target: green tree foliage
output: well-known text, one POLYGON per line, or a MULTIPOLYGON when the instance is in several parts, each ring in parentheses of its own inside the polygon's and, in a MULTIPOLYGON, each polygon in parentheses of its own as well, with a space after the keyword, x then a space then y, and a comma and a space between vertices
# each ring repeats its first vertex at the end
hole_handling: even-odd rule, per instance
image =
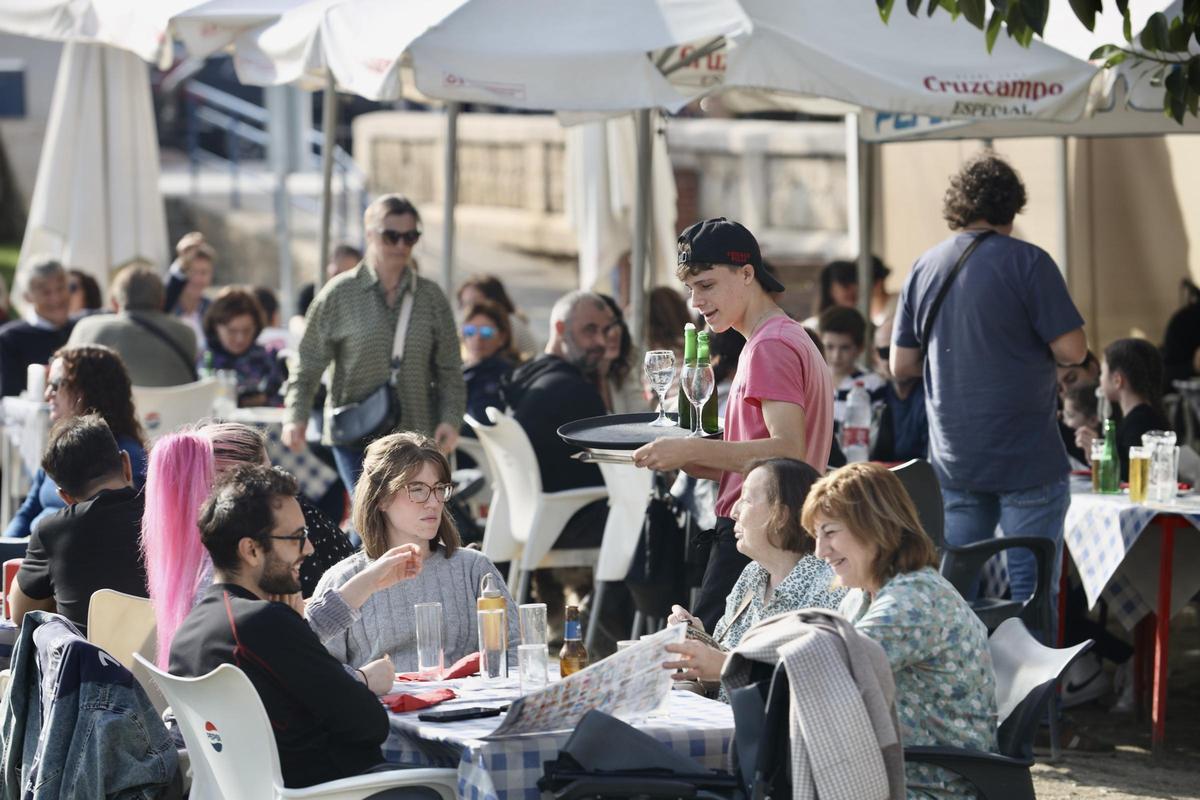
MULTIPOLYGON (((1200 55, 1191 54, 1189 47, 1193 42, 1200 43, 1200 0, 1183 0, 1179 15, 1169 17, 1161 12, 1153 14, 1136 40, 1132 31, 1128 0, 1112 0, 1109 6, 1124 17, 1124 43, 1102 45, 1090 55, 1091 60, 1103 60, 1104 66, 1113 67, 1124 62, 1144 65, 1151 71, 1153 84, 1162 87, 1164 113, 1181 124, 1186 114, 1197 116, 1200 109, 1200 55)), ((987 50, 991 51, 1001 30, 1024 47, 1028 47, 1035 35, 1043 36, 1051 0, 905 0, 908 12, 915 16, 923 13, 931 16, 940 9, 956 18, 961 16, 984 33, 987 50)), ((1096 15, 1105 12, 1105 0, 1068 0, 1079 21, 1089 30, 1094 30, 1096 15)), ((875 0, 885 23, 889 18, 896 0, 875 0)))

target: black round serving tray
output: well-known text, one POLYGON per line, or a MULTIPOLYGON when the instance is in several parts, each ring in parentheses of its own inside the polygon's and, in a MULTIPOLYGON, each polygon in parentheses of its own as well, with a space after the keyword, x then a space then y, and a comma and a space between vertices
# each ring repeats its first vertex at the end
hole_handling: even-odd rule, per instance
MULTIPOLYGON (((658 416, 654 411, 630 414, 608 415, 588 418, 565 424, 558 429, 558 435, 567 443, 584 449, 595 450, 634 450, 648 443, 665 438, 685 438, 690 432, 678 427, 652 427, 648 424, 658 416)), ((707 434, 705 438, 721 439, 722 432, 707 434)), ((677 414, 667 414, 670 419, 677 421, 677 414)))

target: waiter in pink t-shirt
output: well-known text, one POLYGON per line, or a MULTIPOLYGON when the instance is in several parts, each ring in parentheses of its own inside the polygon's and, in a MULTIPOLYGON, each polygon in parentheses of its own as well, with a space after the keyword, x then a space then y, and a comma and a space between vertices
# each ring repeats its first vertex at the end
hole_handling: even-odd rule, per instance
POLYGON ((696 223, 680 234, 677 247, 677 277, 687 285, 693 307, 704 316, 709 328, 717 333, 733 328, 746 338, 726 405, 723 440, 695 439, 662 439, 637 449, 633 459, 638 466, 659 470, 682 469, 694 477, 719 480, 715 536, 695 613, 710 632, 725 610, 726 598, 749 559, 736 550, 731 511, 739 498, 745 473, 759 460, 784 456, 805 461, 824 474, 832 442, 833 385, 828 367, 801 324, 789 318, 772 296, 785 290, 782 284, 765 270, 756 238, 742 224, 721 217, 696 223))

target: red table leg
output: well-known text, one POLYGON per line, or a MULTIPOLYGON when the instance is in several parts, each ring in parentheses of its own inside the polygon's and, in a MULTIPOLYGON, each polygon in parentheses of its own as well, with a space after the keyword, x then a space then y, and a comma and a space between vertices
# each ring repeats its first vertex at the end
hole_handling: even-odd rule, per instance
POLYGON ((1173 574, 1172 563, 1175 531, 1182 521, 1176 516, 1164 516, 1159 518, 1162 531, 1160 550, 1160 564, 1154 658, 1153 692, 1151 713, 1152 725, 1152 749, 1156 752, 1161 751, 1165 737, 1168 666, 1169 630, 1171 614, 1171 586, 1173 574))
POLYGON ((1068 571, 1070 562, 1070 556, 1068 548, 1064 540, 1062 551, 1062 564, 1058 597, 1056 647, 1060 649, 1064 647, 1067 598, 1069 587, 1068 571))

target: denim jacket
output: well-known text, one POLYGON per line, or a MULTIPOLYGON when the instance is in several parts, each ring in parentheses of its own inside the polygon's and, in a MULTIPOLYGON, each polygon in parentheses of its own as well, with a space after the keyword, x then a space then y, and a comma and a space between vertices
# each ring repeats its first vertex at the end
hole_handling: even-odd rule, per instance
POLYGON ((84 639, 70 622, 58 614, 35 611, 27 614, 13 653, 10 701, 3 717, 2 800, 39 800, 62 797, 157 798, 169 786, 179 766, 174 744, 143 689, 124 666, 102 650, 84 639))

